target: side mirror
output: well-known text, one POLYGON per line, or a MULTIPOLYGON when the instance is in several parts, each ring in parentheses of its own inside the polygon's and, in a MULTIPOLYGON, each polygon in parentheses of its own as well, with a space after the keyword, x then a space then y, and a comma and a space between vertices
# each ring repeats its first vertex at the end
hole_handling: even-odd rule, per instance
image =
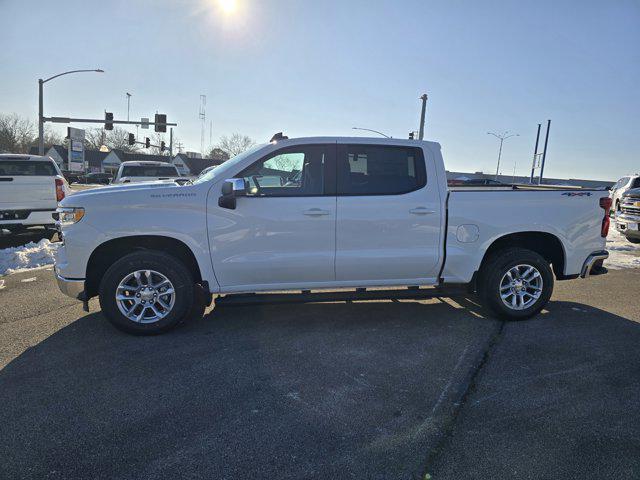
POLYGON ((228 179, 224 181, 221 191, 222 195, 218 200, 218 205, 223 208, 232 209, 236 209, 236 198, 242 196, 246 196, 246 192, 244 179, 239 179, 228 179))

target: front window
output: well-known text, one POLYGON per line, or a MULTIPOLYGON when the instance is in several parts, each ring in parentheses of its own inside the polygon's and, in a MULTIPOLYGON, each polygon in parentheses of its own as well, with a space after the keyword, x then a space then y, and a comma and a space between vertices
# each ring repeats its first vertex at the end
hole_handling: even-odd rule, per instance
POLYGON ((277 152, 253 164, 238 175, 238 178, 243 178, 249 195, 258 196, 299 196, 322 195, 324 188, 324 171, 327 158, 327 146, 309 145, 307 146, 291 147, 277 152))

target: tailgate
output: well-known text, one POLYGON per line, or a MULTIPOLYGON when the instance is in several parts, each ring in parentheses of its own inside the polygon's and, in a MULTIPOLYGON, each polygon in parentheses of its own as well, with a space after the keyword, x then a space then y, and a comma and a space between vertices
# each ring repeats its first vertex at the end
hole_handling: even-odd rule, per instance
POLYGON ((50 176, 10 176, 2 175, 0 178, 0 210, 47 208, 55 209, 57 205, 55 186, 55 178, 50 176))

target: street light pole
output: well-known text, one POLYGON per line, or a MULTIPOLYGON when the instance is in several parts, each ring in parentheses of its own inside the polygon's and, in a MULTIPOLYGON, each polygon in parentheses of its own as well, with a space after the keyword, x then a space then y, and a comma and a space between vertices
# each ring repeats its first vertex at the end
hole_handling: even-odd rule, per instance
POLYGON ((391 138, 391 137, 379 131, 371 129, 365 128, 356 127, 352 127, 352 129, 357 130, 367 131, 371 132, 376 133, 386 138, 391 138))
POLYGON ((74 73, 89 72, 105 73, 102 69, 80 69, 65 72, 52 76, 46 79, 38 79, 38 97, 39 113, 38 122, 39 140, 38 145, 39 155, 44 155, 44 125, 43 102, 43 85, 49 81, 61 76, 74 73))
POLYGON ((38 79, 39 97, 39 105, 38 128, 39 135, 38 148, 38 154, 43 157, 44 154, 44 132, 43 109, 43 85, 44 81, 42 79, 38 79))
POLYGON ((499 171, 501 158, 501 154, 504 140, 505 140, 514 136, 519 136, 519 134, 509 134, 509 131, 506 131, 500 134, 497 134, 493 132, 487 132, 487 134, 492 135, 499 139, 500 143, 496 171, 495 180, 498 181, 499 171))
POLYGON ((127 121, 129 121, 130 103, 130 99, 132 95, 131 94, 127 92, 126 94, 127 98, 127 121))

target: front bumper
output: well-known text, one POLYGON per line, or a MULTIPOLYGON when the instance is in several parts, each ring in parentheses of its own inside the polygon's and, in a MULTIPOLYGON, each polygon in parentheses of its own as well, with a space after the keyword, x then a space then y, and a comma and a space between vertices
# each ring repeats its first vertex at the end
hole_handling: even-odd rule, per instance
POLYGON ((86 301, 85 290, 85 283, 84 279, 71 279, 60 276, 56 270, 55 274, 58 286, 61 292, 70 297, 82 301, 86 301))
POLYGON ((607 269, 603 265, 604 260, 608 258, 609 254, 606 250, 601 250, 603 251, 594 252, 589 255, 585 261, 581 270, 580 278, 584 278, 595 275, 599 275, 607 273, 607 269))

